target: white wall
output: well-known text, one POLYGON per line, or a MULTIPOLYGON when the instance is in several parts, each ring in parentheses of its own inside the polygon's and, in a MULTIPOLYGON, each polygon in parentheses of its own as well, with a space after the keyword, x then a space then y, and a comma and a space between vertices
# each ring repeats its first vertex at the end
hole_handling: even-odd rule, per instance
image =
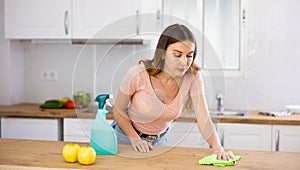
MULTIPOLYGON (((248 34, 248 53, 247 78, 230 78, 226 79, 226 87, 225 94, 226 100, 225 104, 228 109, 284 109, 285 104, 300 104, 300 83, 299 79, 300 71, 300 36, 298 32, 300 29, 300 20, 296 17, 300 16, 300 10, 296 9, 300 7, 300 1, 296 0, 248 0, 247 20, 248 34)), ((24 102, 40 103, 47 99, 54 98, 61 98, 67 96, 71 97, 73 91, 82 90, 88 91, 93 95, 103 92, 109 92, 116 93, 118 84, 130 65, 137 63, 137 59, 148 57, 144 53, 131 57, 132 53, 146 49, 148 46, 130 46, 128 45, 116 46, 105 55, 110 46, 92 45, 86 47, 78 45, 56 45, 42 44, 36 45, 29 43, 23 43, 25 56, 24 63, 24 102), (40 79, 40 71, 54 71, 58 73, 58 81, 44 81, 40 79), (97 63, 100 63, 100 68, 96 69, 97 63), (120 67, 117 66, 121 63, 120 67)), ((15 89, 10 87, 12 82, 6 73, 13 67, 8 63, 12 61, 7 55, 9 43, 0 37, 1 53, 0 73, 1 81, 1 93, 0 104, 5 104, 11 93, 7 94, 6 89, 15 89)), ((3 36, 3 24, 0 29, 2 31, 1 36, 3 36)))
POLYGON ((0 19, 0 79, 1 83, 0 84, 0 104, 9 104, 10 96, 9 90, 7 90, 10 86, 10 76, 11 75, 7 74, 9 69, 10 69, 10 65, 9 48, 9 42, 5 40, 4 39, 4 0, 0 0, 0 12, 1 10, 0 19))
POLYGON ((49 44, 33 44, 28 41, 25 45, 25 101, 36 103, 40 103, 49 99, 60 99, 64 97, 72 97, 72 94, 77 91, 86 91, 90 93, 93 98, 100 93, 112 93, 116 95, 118 86, 123 76, 131 65, 138 63, 138 58, 145 58, 143 55, 136 57, 130 55, 147 47, 147 45, 119 45, 115 46, 111 45, 85 45, 87 46, 64 44, 57 45, 49 44), (53 71, 57 72, 58 77, 56 81, 46 80, 41 80, 41 72, 45 71, 49 72, 53 71), (118 75, 114 75, 116 71, 118 75))
POLYGON ((18 41, 9 41, 4 39, 4 0, 0 0, 0 81, 1 79, 0 87, 0 105, 10 105, 22 102, 24 101, 23 90, 23 80, 24 74, 23 76, 24 64, 24 49, 22 44, 18 41))
POLYGON ((248 28, 248 67, 246 79, 227 79, 226 84, 226 98, 227 96, 226 106, 230 108, 251 109, 284 109, 285 105, 290 104, 300 104, 300 69, 299 65, 300 61, 300 21, 298 17, 300 14, 299 5, 300 7, 300 1, 296 0, 252 0, 248 2, 247 22, 248 28))

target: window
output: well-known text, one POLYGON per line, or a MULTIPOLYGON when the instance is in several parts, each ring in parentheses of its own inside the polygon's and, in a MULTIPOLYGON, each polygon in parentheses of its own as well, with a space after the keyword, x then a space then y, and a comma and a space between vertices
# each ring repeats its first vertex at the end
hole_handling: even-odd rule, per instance
POLYGON ((215 76, 236 77, 245 77, 246 57, 246 17, 245 0, 231 0, 227 1, 221 0, 191 0, 187 1, 175 0, 164 0, 164 14, 166 14, 164 24, 166 26, 173 23, 179 23, 192 25, 202 37, 200 39, 198 54, 201 56, 197 62, 201 65, 205 72, 215 76))

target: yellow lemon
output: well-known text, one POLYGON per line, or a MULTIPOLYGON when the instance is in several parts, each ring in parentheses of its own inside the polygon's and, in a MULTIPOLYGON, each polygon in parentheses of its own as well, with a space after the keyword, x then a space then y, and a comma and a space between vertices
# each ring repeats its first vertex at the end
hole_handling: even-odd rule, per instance
POLYGON ((80 148, 78 152, 78 159, 79 163, 85 165, 89 165, 94 163, 96 158, 96 153, 94 149, 92 147, 88 146, 84 146, 80 148))
POLYGON ((77 160, 78 152, 80 148, 81 147, 77 144, 73 143, 69 144, 67 144, 63 147, 62 154, 66 162, 76 162, 77 160))
POLYGON ((70 98, 66 97, 65 97, 60 100, 64 103, 65 103, 69 101, 70 100, 72 100, 70 98))

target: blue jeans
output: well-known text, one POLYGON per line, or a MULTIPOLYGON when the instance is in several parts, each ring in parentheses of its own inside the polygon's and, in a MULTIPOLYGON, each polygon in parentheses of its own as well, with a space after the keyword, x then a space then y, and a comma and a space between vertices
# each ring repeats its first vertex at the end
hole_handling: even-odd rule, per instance
MULTIPOLYGON (((119 126, 115 120, 111 125, 114 129, 116 133, 117 137, 118 144, 124 144, 131 145, 131 143, 128 137, 127 136, 119 126)), ((159 137, 155 140, 153 142, 149 142, 151 145, 156 146, 165 146, 167 144, 167 140, 166 135, 167 137, 166 133, 164 136, 160 137, 159 137)), ((142 140, 146 140, 146 138, 141 137, 142 140)))

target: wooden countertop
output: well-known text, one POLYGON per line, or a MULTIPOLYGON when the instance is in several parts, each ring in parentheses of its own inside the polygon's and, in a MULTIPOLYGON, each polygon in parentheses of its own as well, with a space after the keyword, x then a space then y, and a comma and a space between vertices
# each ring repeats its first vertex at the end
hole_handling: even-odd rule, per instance
MULTIPOLYGON (((42 109, 38 106, 41 104, 31 104, 23 103, 25 104, 20 104, 9 106, 0 106, 0 115, 3 116, 25 117, 49 118, 95 118, 95 113, 84 112, 88 109, 42 109)), ((112 114, 107 117, 112 117, 112 114)))
MULTIPOLYGON (((211 116, 213 122, 216 123, 233 123, 252 124, 260 124, 279 125, 300 125, 300 114, 293 114, 289 116, 276 117, 272 116, 268 116, 257 114, 260 112, 256 110, 252 111, 250 111, 248 116, 243 116, 245 117, 239 116, 211 116)), ((178 121, 190 122, 194 122, 195 120, 195 116, 191 115, 185 115, 187 116, 182 116, 178 118, 178 121)))
MULTIPOLYGON (((17 104, 19 105, 7 106, 0 106, 0 116, 5 116, 28 117, 51 118, 95 118, 95 113, 89 113, 85 111, 88 109, 51 109, 43 110, 39 108, 39 104, 17 104)), ((216 116, 212 116, 213 122, 220 123, 234 123, 257 124, 264 124, 285 125, 300 125, 300 114, 294 114, 290 116, 278 117, 266 116, 257 114, 260 111, 250 111, 249 116, 243 117, 216 116)), ((191 122, 195 122, 195 116, 187 114, 179 117, 176 121, 191 122)), ((113 119, 113 114, 107 114, 107 119, 113 119)))
MULTIPOLYGON (((162 169, 189 169, 221 169, 217 167, 197 164, 198 160, 206 156, 211 154, 211 149, 198 148, 170 147, 154 147, 154 150, 148 153, 138 153, 133 151, 129 145, 119 145, 118 155, 98 155, 94 164, 86 166, 78 163, 69 163, 65 162, 61 154, 63 146, 68 142, 56 141, 44 141, 9 139, 0 139, 0 169, 46 169, 50 168, 63 169, 108 169, 112 170, 129 169, 153 169, 157 170, 162 169)), ((241 155, 242 159, 234 166, 223 167, 226 169, 268 169, 277 170, 287 169, 291 170, 300 168, 300 153, 261 151, 254 151, 232 150, 237 155, 241 155)), ((88 144, 82 143, 78 143, 82 146, 88 144)))

